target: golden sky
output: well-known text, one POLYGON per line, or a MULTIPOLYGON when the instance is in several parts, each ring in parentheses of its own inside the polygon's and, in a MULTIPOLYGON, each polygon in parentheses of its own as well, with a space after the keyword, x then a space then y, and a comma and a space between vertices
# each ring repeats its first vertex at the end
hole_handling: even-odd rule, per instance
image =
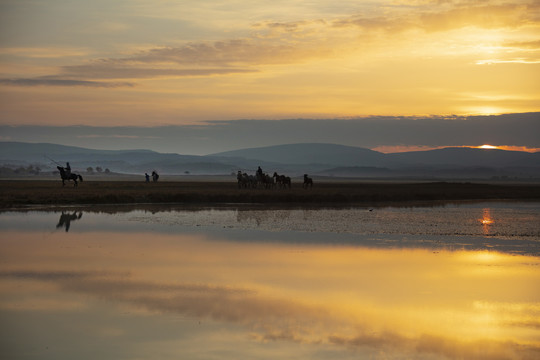
POLYGON ((265 2, 245 1, 159 1, 155 0, 35 1, 4 0, 0 5, 0 124, 95 125, 99 126, 124 125, 139 126, 195 124, 208 120, 322 118, 380 115, 456 115, 513 113, 538 111, 540 102, 540 3, 534 0, 514 1, 425 0, 411 1, 347 1, 321 0, 308 2, 295 0, 265 2))

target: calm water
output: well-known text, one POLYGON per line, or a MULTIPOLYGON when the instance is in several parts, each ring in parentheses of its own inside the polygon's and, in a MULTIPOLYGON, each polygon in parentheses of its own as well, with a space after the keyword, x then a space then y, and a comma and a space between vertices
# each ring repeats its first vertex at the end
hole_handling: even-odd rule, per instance
POLYGON ((71 209, 67 211, 1 213, 0 218, 0 353, 4 359, 443 359, 539 359, 540 351, 540 203, 475 203, 430 207, 305 210, 221 209, 186 210, 171 208, 141 210, 71 209))

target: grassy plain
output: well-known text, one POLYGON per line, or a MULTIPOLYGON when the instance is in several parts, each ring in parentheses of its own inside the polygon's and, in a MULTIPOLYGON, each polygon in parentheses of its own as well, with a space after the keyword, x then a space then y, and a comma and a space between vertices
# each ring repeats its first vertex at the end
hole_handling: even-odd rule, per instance
POLYGON ((124 179, 123 181, 92 180, 81 182, 77 188, 70 183, 63 187, 60 181, 44 180, 0 180, 0 208, 5 209, 37 205, 54 206, 79 205, 148 204, 175 204, 198 205, 241 204, 283 205, 323 207, 330 206, 375 205, 389 203, 477 200, 540 200, 540 184, 497 184, 458 182, 403 182, 317 181, 312 189, 303 189, 301 182, 293 183, 292 189, 239 189, 234 179, 226 180, 169 181, 149 182, 137 181, 124 179))

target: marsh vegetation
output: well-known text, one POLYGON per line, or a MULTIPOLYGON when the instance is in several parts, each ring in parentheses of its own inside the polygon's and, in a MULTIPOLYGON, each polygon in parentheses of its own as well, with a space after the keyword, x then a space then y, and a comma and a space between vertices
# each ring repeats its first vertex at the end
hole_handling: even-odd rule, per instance
POLYGON ((30 180, 5 180, 0 182, 0 207, 5 208, 29 205, 115 204, 144 203, 161 203, 208 204, 229 203, 285 204, 311 206, 347 205, 389 202, 420 201, 491 200, 511 199, 516 200, 527 200, 540 199, 540 184, 498 184, 430 182, 402 182, 318 181, 313 188, 304 189, 301 182, 294 183, 290 189, 238 189, 236 181, 161 181, 154 183, 146 183, 142 181, 86 181, 77 187, 70 183, 63 187, 60 181, 30 180))

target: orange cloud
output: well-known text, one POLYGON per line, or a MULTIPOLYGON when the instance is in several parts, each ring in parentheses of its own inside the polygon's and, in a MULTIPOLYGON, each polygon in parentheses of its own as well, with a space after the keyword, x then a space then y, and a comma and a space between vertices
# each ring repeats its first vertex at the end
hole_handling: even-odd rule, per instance
POLYGON ((370 149, 372 150, 384 153, 395 153, 417 151, 426 151, 452 147, 474 148, 491 149, 496 149, 510 151, 519 151, 532 153, 539 152, 540 148, 522 146, 504 145, 489 145, 489 147, 486 145, 480 145, 476 146, 470 145, 466 145, 458 146, 454 145, 440 146, 418 145, 381 145, 370 149))
MULTIPOLYGON (((32 123, 38 118, 43 122, 109 124, 142 123, 158 118, 160 124, 188 123, 200 120, 250 118, 321 118, 372 115, 413 115, 483 113, 487 107, 494 113, 537 111, 538 87, 531 74, 540 61, 537 51, 540 6, 532 1, 506 2, 440 1, 392 2, 381 5, 337 5, 322 1, 309 6, 295 2, 282 17, 275 15, 285 11, 272 5, 272 11, 251 4, 238 10, 244 15, 252 11, 258 15, 239 19, 235 11, 222 12, 193 2, 173 6, 167 2, 147 10, 153 19, 189 19, 190 28, 181 39, 168 32, 159 32, 160 26, 154 26, 143 40, 126 31, 121 42, 111 38, 102 49, 95 45, 100 39, 74 44, 54 43, 49 50, 40 44, 7 47, 3 50, 1 90, 4 119, 17 123, 32 123), (481 94, 491 93, 498 96, 497 100, 479 99, 469 95, 460 96, 465 92, 481 94), (77 88, 77 92, 59 91, 67 87, 77 88), (53 94, 45 86, 55 88, 53 94), (102 88, 108 88, 106 94, 101 93, 102 88)), ((119 28, 137 30, 137 19, 124 23, 119 28)))
POLYGON ((428 31, 445 31, 470 26, 478 27, 488 29, 502 27, 510 27, 515 28, 520 27, 537 22, 536 17, 540 8, 538 4, 528 3, 513 3, 506 4, 470 6, 470 4, 465 6, 458 6, 451 10, 438 12, 426 12, 420 15, 420 26, 428 31))
POLYGON ((523 146, 503 145, 497 145, 496 147, 499 149, 503 150, 514 151, 520 151, 527 152, 531 153, 540 152, 540 148, 534 148, 523 146))
POLYGON ((393 33, 416 29, 422 29, 429 32, 447 31, 472 26, 487 29, 506 27, 517 28, 532 24, 537 25, 540 8, 538 4, 527 2, 518 3, 478 5, 469 3, 461 4, 451 4, 451 9, 446 6, 437 6, 432 3, 414 6, 414 11, 407 12, 389 11, 383 16, 371 14, 356 14, 346 18, 335 20, 331 23, 335 26, 356 26, 368 31, 382 31, 393 33))
POLYGON ((444 146, 439 146, 417 145, 395 145, 397 146, 389 145, 381 145, 383 146, 378 146, 370 149, 372 150, 384 153, 398 153, 402 152, 421 151, 425 151, 439 149, 446 147, 444 146))

